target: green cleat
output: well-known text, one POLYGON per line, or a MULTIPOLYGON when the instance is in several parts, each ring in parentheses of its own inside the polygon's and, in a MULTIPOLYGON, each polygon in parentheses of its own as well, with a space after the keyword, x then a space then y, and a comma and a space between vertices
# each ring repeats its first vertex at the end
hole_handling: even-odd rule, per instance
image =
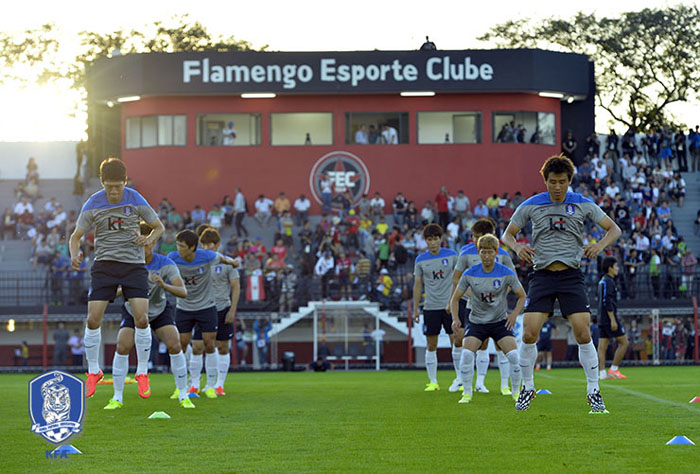
POLYGON ((179 397, 179 389, 176 388, 172 394, 171 393, 170 399, 178 399, 179 397))
POLYGON ((430 382, 431 383, 426 384, 424 391, 429 392, 435 391, 439 391, 440 389, 439 384, 430 382))
POLYGON ((109 403, 103 408, 106 410, 110 410, 119 409, 123 407, 123 403, 119 401, 114 399, 110 399, 109 403))
POLYGON ((507 396, 513 395, 511 389, 507 386, 504 387, 501 387, 501 391, 502 395, 507 396))
POLYGON ((601 411, 596 411, 592 410, 587 413, 590 415, 598 415, 609 414, 610 412, 606 409, 605 409, 601 411))
POLYGON ((215 388, 208 387, 204 392, 205 396, 210 399, 216 399, 217 397, 217 395, 214 389, 215 388))
POLYGON ((457 403, 462 404, 470 403, 472 399, 472 395, 470 394, 464 393, 462 397, 459 401, 459 402, 457 403))
POLYGON ((512 395, 512 399, 515 401, 517 401, 519 397, 520 393, 521 392, 513 392, 512 395))
POLYGON ((195 405, 194 405, 189 397, 186 397, 179 402, 181 407, 186 409, 195 408, 195 405))

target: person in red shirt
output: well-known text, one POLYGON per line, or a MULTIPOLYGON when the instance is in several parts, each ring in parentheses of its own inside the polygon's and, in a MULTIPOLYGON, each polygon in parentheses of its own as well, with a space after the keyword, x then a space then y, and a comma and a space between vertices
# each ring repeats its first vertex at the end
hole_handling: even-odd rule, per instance
POLYGON ((440 190, 435 199, 435 203, 438 213, 438 220, 441 227, 445 230, 449 222, 449 206, 448 208, 449 195, 446 186, 442 185, 440 190))
POLYGON ((267 251, 265 246, 263 245, 261 236, 256 236, 256 242, 249 247, 248 251, 254 255, 260 262, 262 266, 266 263, 264 259, 267 251))
POLYGON ((360 221, 353 209, 351 209, 348 214, 348 217, 346 218, 347 234, 346 245, 355 249, 359 249, 358 233, 360 221))
POLYGON ((352 300, 352 291, 350 281, 350 276, 353 269, 353 265, 351 260, 344 251, 341 250, 336 261, 335 269, 337 281, 341 292, 341 300, 345 300, 349 299, 352 300))
POLYGON ((285 261, 287 254, 287 249, 284 245, 282 239, 278 239, 275 245, 270 249, 271 253, 278 255, 278 261, 285 265, 286 265, 285 261))

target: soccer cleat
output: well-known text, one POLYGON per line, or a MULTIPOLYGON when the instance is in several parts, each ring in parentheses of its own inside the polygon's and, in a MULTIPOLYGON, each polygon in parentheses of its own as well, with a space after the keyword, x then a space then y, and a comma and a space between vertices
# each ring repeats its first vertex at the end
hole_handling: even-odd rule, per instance
POLYGON ((199 389, 192 386, 188 391, 188 397, 193 398, 199 398, 200 394, 200 390, 199 389))
POLYGON ((474 391, 478 393, 489 393, 489 390, 483 385, 477 385, 476 387, 475 385, 474 391))
POLYGON ((179 397, 179 389, 176 388, 172 394, 171 393, 170 399, 178 399, 179 397))
POLYGON ((210 399, 214 399, 217 398, 217 395, 215 390, 213 390, 215 389, 210 387, 205 390, 204 391, 205 396, 210 399))
POLYGON ((619 369, 614 371, 611 369, 609 369, 607 374, 610 378, 623 379, 627 379, 627 377, 622 374, 619 370, 619 369))
POLYGON ((435 391, 439 391, 440 389, 439 384, 430 382, 431 383, 427 383, 425 388, 424 391, 428 392, 435 391))
POLYGON ((460 400, 458 402, 459 404, 463 404, 470 403, 470 402, 472 399, 472 395, 467 393, 464 393, 460 400))
POLYGON ((104 375, 102 369, 96 374, 87 373, 87 379, 85 385, 85 395, 87 399, 93 396, 95 392, 97 383, 103 379, 104 375))
POLYGON ((123 403, 115 399, 110 399, 109 403, 103 408, 106 410, 110 410, 119 409, 123 407, 123 403))
POLYGON ((149 398, 151 394, 149 380, 147 374, 143 374, 139 375, 136 375, 135 378, 137 382, 138 386, 138 393, 140 397, 145 399, 149 398))
POLYGON ((513 394, 510 388, 511 387, 505 386, 503 387, 501 387, 501 391, 502 395, 507 396, 509 396, 513 394))
POLYGON ((597 414, 606 413, 607 411, 601 395, 599 389, 594 389, 591 393, 587 395, 587 400, 591 408, 590 414, 597 414))
POLYGON ((515 407, 517 411, 523 411, 527 410, 530 406, 531 401, 535 398, 535 390, 531 390, 523 389, 519 394, 516 402, 515 407))
POLYGON ((539 371, 540 369, 540 364, 536 364, 536 365, 534 370, 539 371))
POLYGON ((460 391, 464 391, 463 384, 458 379, 454 379, 450 387, 449 388, 449 392, 453 393, 456 392, 460 391))
POLYGON ((607 375, 607 373, 602 373, 604 374, 599 374, 599 380, 600 380, 615 378, 611 375, 607 375))
POLYGON ((180 406, 184 408, 195 408, 195 405, 194 405, 189 397, 187 397, 185 398, 179 402, 180 406))
POLYGON ((214 389, 217 396, 225 396, 226 394, 222 387, 217 387, 214 389))
POLYGON ((517 402, 517 401, 519 397, 519 392, 513 392, 512 395, 511 394, 513 400, 517 402))

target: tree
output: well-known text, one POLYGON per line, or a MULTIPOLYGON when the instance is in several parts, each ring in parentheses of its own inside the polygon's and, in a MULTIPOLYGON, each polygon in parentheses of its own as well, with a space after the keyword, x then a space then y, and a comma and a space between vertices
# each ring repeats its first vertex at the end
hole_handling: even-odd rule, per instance
POLYGON ((679 5, 662 9, 645 9, 638 12, 628 12, 614 18, 598 18, 593 14, 579 13, 569 20, 552 18, 536 23, 530 20, 509 21, 494 27, 478 40, 494 42, 500 48, 543 48, 588 55, 595 63, 597 89, 596 98, 597 105, 607 111, 617 121, 638 132, 651 126, 668 125, 673 121, 668 112, 669 104, 697 99, 700 88, 700 22, 700 13, 696 6, 679 5))

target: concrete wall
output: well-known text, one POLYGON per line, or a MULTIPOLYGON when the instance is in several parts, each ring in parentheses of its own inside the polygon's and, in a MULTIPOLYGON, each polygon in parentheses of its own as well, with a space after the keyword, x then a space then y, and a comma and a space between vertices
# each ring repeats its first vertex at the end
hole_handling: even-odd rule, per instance
POLYGON ((40 179, 71 179, 75 176, 77 163, 75 153, 77 142, 71 141, 64 142, 0 142, 0 179, 24 179, 26 174, 26 166, 30 157, 34 157, 39 167, 40 179))

